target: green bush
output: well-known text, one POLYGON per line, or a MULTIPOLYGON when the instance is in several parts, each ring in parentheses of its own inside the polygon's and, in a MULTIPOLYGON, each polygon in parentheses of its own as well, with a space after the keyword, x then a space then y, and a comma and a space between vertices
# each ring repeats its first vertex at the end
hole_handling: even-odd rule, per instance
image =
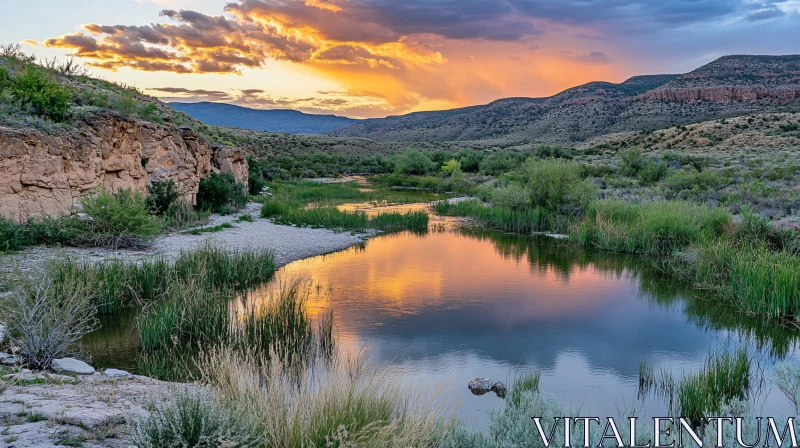
POLYGON ((527 155, 521 153, 500 151, 489 154, 481 161, 480 168, 481 173, 489 175, 498 175, 515 169, 523 162, 527 155))
POLYGON ((631 148, 624 152, 620 152, 620 156, 622 160, 622 172, 631 176, 638 176, 639 172, 644 166, 646 162, 641 149, 635 148, 631 148))
POLYGON ((489 197, 492 203, 500 207, 505 207, 514 210, 522 210, 528 207, 530 203, 530 194, 524 187, 516 183, 510 183, 508 186, 495 188, 490 191, 490 195, 489 197))
POLYGON ((457 173, 461 173, 461 166, 460 162, 454 159, 450 159, 441 166, 441 170, 444 174, 449 175, 453 175, 457 173))
POLYGON ((158 215, 164 215, 170 208, 174 202, 178 200, 179 196, 175 182, 170 179, 170 180, 152 183, 148 190, 147 205, 151 213, 158 215))
POLYGON ((19 224, 6 219, 0 216, 0 251, 5 252, 19 250, 26 246, 30 245, 31 240, 29 230, 24 224, 19 224))
POLYGON ((71 95, 71 88, 61 85, 42 69, 31 65, 26 68, 24 73, 16 78, 11 85, 11 90, 16 100, 33 108, 36 114, 55 121, 63 121, 69 108, 69 102, 71 95))
POLYGON ((540 158, 545 159, 550 158, 565 159, 570 160, 574 158, 571 150, 555 145, 539 145, 535 151, 535 155, 540 158))
POLYGON ((407 150, 398 156, 395 165, 395 170, 397 173, 411 175, 423 175, 435 171, 437 167, 435 163, 431 159, 428 153, 417 150, 407 150))
POLYGON ((267 186, 267 182, 263 174, 264 170, 260 161, 252 156, 247 156, 248 166, 248 187, 250 195, 258 195, 267 186))
POLYGON ((590 181, 581 179, 579 165, 573 162, 561 159, 548 159, 542 160, 530 159, 522 166, 521 173, 530 193, 532 207, 541 207, 555 212, 563 207, 584 208, 597 199, 597 186, 590 181))
POLYGON ((666 178, 666 186, 671 192, 678 193, 685 191, 701 191, 714 190, 728 184, 727 180, 722 176, 716 172, 712 171, 705 171, 701 172, 682 170, 666 178))
POLYGON ((668 172, 668 166, 664 163, 647 162, 639 173, 639 178, 644 185, 651 185, 656 183, 665 178, 668 172))
POLYGON ((13 80, 10 74, 6 68, 0 65, 0 92, 2 92, 8 88, 10 88, 13 82, 13 80))
POLYGON ((458 158, 457 158, 461 165, 461 169, 465 172, 473 173, 479 171, 480 164, 484 157, 484 154, 475 150, 471 148, 465 148, 458 153, 458 158))
POLYGON ((146 200, 143 194, 124 189, 114 194, 105 189, 101 189, 91 195, 80 200, 84 210, 93 220, 84 223, 95 237, 112 236, 133 236, 146 240, 150 239, 159 233, 163 227, 162 221, 149 213, 146 200))
POLYGON ((229 173, 213 173, 209 176, 201 179, 197 199, 198 208, 202 210, 208 210, 214 212, 220 212, 231 207, 240 208, 246 204, 247 197, 242 184, 237 183, 233 175, 229 173))

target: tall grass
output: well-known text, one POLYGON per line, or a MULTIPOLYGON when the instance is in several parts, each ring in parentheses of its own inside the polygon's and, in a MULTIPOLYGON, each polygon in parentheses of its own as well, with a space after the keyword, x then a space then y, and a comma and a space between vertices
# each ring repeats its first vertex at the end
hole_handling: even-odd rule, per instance
POLYGON ((441 215, 465 217, 471 218, 476 224, 487 228, 519 233, 527 233, 552 230, 557 231, 565 227, 569 219, 557 215, 543 208, 536 208, 525 210, 514 210, 510 208, 485 205, 478 201, 469 200, 456 203, 438 202, 434 205, 434 210, 441 215))
POLYGON ((595 201, 588 209, 587 215, 581 224, 574 228, 572 235, 580 244, 618 252, 657 254, 670 254, 704 238, 711 238, 720 236, 731 218, 723 209, 698 206, 682 202, 662 201, 644 204, 631 204, 616 200, 595 201))
POLYGON ((359 446, 390 447, 427 446, 442 436, 444 428, 441 419, 443 412, 440 397, 418 388, 408 388, 390 379, 383 370, 371 366, 364 361, 363 356, 333 362, 324 372, 309 372, 299 380, 286 374, 286 365, 264 356, 244 354, 228 348, 213 348, 202 355, 198 362, 204 383, 211 385, 220 400, 232 413, 248 423, 255 433, 265 439, 264 446, 273 447, 359 446))
POLYGON ((264 202, 261 211, 261 216, 265 218, 271 218, 278 224, 292 224, 303 227, 324 228, 357 231, 365 231, 369 229, 386 230, 384 231, 401 230, 426 229, 428 224, 428 214, 420 211, 405 213, 384 213, 369 217, 366 213, 357 211, 342 211, 334 207, 320 207, 306 208, 271 199, 264 202))
POLYGON ((93 295, 100 314, 114 314, 123 307, 142 308, 163 298, 172 283, 190 281, 213 288, 228 287, 239 291, 270 281, 275 271, 274 253, 264 250, 259 251, 249 250, 230 252, 215 246, 207 245, 193 251, 183 251, 173 263, 162 257, 141 261, 108 260, 97 263, 76 261, 68 258, 59 258, 50 262, 47 267, 56 288, 67 288, 75 284, 65 281, 71 278, 81 278, 81 285, 88 285, 87 291, 93 295))
POLYGON ((710 353, 702 369, 697 373, 684 378, 677 386, 677 393, 681 416, 697 424, 705 417, 721 415, 721 409, 733 399, 743 400, 747 398, 747 394, 751 387, 750 356, 746 348, 740 348, 735 351, 724 350, 717 353, 710 353))
POLYGON ((747 244, 740 245, 735 241, 727 239, 720 239, 701 242, 663 263, 665 270, 669 273, 704 288, 714 289, 733 300, 740 310, 753 314, 782 317, 800 317, 800 258, 784 250, 772 250, 765 243, 747 244))

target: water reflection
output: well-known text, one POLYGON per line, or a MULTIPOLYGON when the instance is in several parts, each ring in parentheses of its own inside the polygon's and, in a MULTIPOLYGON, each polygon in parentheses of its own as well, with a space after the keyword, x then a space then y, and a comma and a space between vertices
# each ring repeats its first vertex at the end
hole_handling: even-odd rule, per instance
MULTIPOLYGON (((662 276, 653 262, 645 258, 589 251, 552 239, 455 229, 435 223, 437 231, 383 235, 344 251, 292 263, 281 270, 282 278, 307 277, 314 286, 309 303, 311 315, 334 308, 341 349, 356 352, 367 346, 377 362, 385 362, 400 382, 450 385, 462 402, 462 417, 485 423, 487 412, 502 402, 493 396, 472 397, 465 385, 476 376, 505 380, 517 368, 542 369, 542 390, 556 395, 563 403, 596 415, 616 415, 621 408, 651 415, 664 413, 668 404, 653 399, 638 403, 636 396, 639 361, 675 372, 677 376, 698 369, 711 347, 751 343, 762 351, 761 357, 794 355, 799 331, 736 312, 704 292, 662 276)), ((89 339, 86 346, 100 366, 129 367, 135 363, 133 332, 116 329, 89 339)), ((792 405, 776 390, 763 396, 763 409, 771 414, 793 410, 792 405)))

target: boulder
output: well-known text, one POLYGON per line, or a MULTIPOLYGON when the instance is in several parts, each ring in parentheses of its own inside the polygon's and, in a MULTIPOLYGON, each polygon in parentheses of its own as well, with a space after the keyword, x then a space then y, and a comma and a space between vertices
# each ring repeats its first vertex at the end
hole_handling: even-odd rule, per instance
POLYGON ((103 375, 115 378, 128 378, 132 377, 132 374, 126 371, 117 369, 106 369, 103 371, 103 375))
POLYGON ((22 364, 25 360, 22 358, 4 354, 0 355, 0 363, 7 366, 14 366, 22 364))
POLYGON ((82 361, 72 358, 65 358, 61 359, 54 359, 51 366, 53 370, 59 373, 69 373, 81 375, 91 375, 95 373, 95 369, 86 363, 82 361))

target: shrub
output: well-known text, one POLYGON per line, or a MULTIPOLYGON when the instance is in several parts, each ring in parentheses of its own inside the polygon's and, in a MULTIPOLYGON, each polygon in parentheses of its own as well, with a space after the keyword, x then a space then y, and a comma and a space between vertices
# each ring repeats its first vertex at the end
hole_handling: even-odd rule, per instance
POLYGON ((397 173, 411 175, 423 175, 432 172, 436 169, 436 165, 430 158, 428 153, 417 150, 407 150, 398 156, 395 165, 395 170, 397 173))
POLYGON ((13 222, 2 217, 0 217, 0 251, 5 252, 19 250, 32 243, 27 226, 13 222))
POLYGON ((522 163, 526 156, 523 154, 513 152, 499 151, 490 154, 481 161, 480 170, 483 174, 492 175, 496 175, 510 171, 517 168, 522 163))
POLYGON ((713 190, 724 186, 727 182, 721 175, 713 171, 707 171, 699 172, 682 170, 670 176, 666 180, 666 185, 669 190, 676 193, 680 192, 693 190, 698 191, 713 190))
POLYGON ((238 184, 232 174, 228 173, 213 173, 209 176, 201 179, 197 199, 198 208, 202 210, 209 210, 213 212, 221 212, 225 206, 240 208, 246 204, 247 198, 242 184, 238 184))
POLYGON ((463 171, 473 173, 478 171, 482 160, 484 156, 484 154, 475 150, 471 148, 465 148, 458 153, 458 160, 463 171))
POLYGON ((140 193, 124 189, 114 194, 102 188, 93 194, 80 200, 85 212, 93 219, 85 223, 89 228, 93 238, 122 237, 133 236, 146 240, 150 239, 159 233, 162 229, 163 225, 162 221, 148 212, 147 202, 144 196, 140 193))
POLYGON ((74 275, 62 277, 59 283, 55 283, 48 272, 44 271, 20 276, 15 282, 17 287, 10 295, 0 298, 0 312, 7 327, 7 333, 13 345, 18 346, 29 365, 39 368, 48 368, 53 359, 75 354, 77 350, 76 345, 82 336, 92 331, 97 327, 96 308, 93 295, 89 292, 89 285, 74 275))
POLYGON ((639 173, 639 178, 643 185, 651 185, 656 183, 665 178, 668 172, 668 166, 664 163, 647 162, 639 173))
POLYGON ((597 186, 590 181, 580 179, 580 167, 576 163, 560 159, 550 159, 542 160, 530 159, 522 166, 522 174, 530 193, 531 203, 533 207, 541 207, 549 210, 556 211, 564 207, 584 208, 597 198, 597 186))
POLYGON ((573 159, 573 155, 571 151, 560 146, 554 145, 538 145, 535 151, 535 155, 540 158, 545 159, 549 158, 564 159, 570 160, 573 159))
POLYGON ((0 92, 2 92, 8 88, 10 88, 13 82, 13 80, 10 74, 6 68, 0 65, 0 92))
POLYGON ((452 175, 456 173, 461 173, 461 166, 460 162, 454 159, 449 160, 441 166, 441 170, 444 174, 448 175, 452 175))
POLYGON ((779 389, 786 395, 795 407, 797 413, 800 413, 800 364, 794 361, 782 361, 775 364, 774 371, 774 381, 779 389))
POLYGON ((133 430, 133 444, 140 448, 185 447, 212 447, 225 446, 241 448, 261 445, 259 438, 253 434, 251 427, 224 408, 206 392, 191 392, 187 390, 181 390, 174 394, 171 402, 150 412, 147 418, 138 421, 133 430))
POLYGON ((642 150, 637 148, 631 148, 625 152, 621 152, 620 156, 622 160, 622 172, 631 176, 637 176, 639 172, 645 165, 645 161, 642 150))
POLYGON ((264 170, 260 161, 251 156, 247 156, 248 166, 248 187, 250 195, 259 195, 267 184, 263 174, 264 170))
POLYGON ((530 193, 522 186, 516 183, 510 183, 508 186, 495 188, 490 191, 490 199, 496 206, 508 208, 512 210, 522 210, 528 207, 530 203, 530 193))
POLYGON ((69 102, 71 95, 71 89, 56 82, 42 69, 33 65, 29 65, 21 76, 17 76, 10 88, 16 100, 24 105, 28 105, 34 109, 35 113, 55 121, 60 121, 64 119, 69 108, 69 102))
POLYGON ((189 201, 179 199, 171 204, 164 217, 167 226, 174 229, 182 229, 196 225, 204 221, 208 216, 208 212, 198 212, 189 201))
POLYGON ((158 215, 164 215, 170 208, 174 202, 178 200, 179 196, 175 182, 170 179, 170 180, 158 182, 153 182, 148 189, 147 206, 151 213, 158 215))

